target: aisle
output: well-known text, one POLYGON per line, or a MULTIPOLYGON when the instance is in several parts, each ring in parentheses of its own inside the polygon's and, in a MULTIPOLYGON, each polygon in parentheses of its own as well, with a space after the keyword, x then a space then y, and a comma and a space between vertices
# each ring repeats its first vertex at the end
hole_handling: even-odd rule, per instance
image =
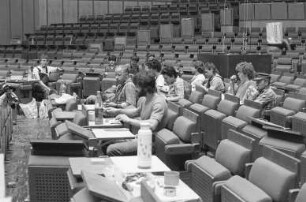
POLYGON ((28 159, 30 152, 30 139, 51 139, 49 124, 48 119, 27 119, 23 116, 18 116, 17 121, 17 125, 14 126, 13 135, 13 139, 10 146, 10 151, 7 156, 5 164, 6 178, 6 184, 8 184, 6 192, 8 196, 12 196, 14 202, 21 202, 26 201, 28 194, 28 181, 27 167, 28 159))

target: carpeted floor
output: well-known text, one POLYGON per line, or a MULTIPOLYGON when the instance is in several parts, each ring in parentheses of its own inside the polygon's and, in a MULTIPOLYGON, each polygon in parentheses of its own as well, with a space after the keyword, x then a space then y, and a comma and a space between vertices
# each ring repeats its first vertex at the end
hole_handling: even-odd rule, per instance
POLYGON ((11 196, 13 198, 13 202, 23 202, 28 200, 28 172, 27 167, 28 159, 30 152, 30 139, 50 139, 51 137, 49 124, 48 119, 27 119, 23 116, 18 116, 17 121, 17 125, 14 126, 13 134, 13 138, 11 143, 10 148, 6 156, 5 168, 6 174, 6 180, 7 188, 6 190, 7 196, 11 196))

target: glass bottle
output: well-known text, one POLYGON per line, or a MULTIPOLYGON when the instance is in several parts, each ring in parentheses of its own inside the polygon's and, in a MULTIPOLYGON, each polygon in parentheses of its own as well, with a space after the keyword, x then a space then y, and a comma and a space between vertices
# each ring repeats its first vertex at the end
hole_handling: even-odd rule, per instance
POLYGON ((96 125, 103 124, 103 108, 102 101, 101 92, 99 91, 97 91, 97 99, 95 105, 95 123, 96 125))

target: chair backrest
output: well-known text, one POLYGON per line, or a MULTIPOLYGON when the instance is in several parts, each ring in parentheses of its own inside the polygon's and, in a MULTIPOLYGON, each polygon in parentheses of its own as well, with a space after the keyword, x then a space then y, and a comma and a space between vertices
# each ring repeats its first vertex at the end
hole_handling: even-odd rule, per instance
POLYGON ((72 99, 67 100, 65 108, 65 111, 72 111, 77 109, 77 103, 76 99, 72 98, 72 99))
POLYGON ((228 116, 233 115, 236 110, 239 106, 240 100, 238 97, 228 94, 225 94, 225 97, 223 101, 222 99, 218 105, 217 109, 218 111, 223 113, 228 116))
POLYGON ((207 94, 205 94, 203 99, 202 104, 203 105, 210 108, 211 109, 216 109, 218 105, 221 100, 221 92, 219 91, 217 91, 209 89, 207 94))
POLYGON ((278 150, 268 147, 264 146, 262 156, 255 161, 249 175, 249 181, 261 189, 270 196, 272 197, 273 201, 284 202, 288 200, 289 189, 295 188, 297 185, 297 175, 299 172, 299 167, 300 161, 278 150))
POLYGON ((231 173, 235 175, 236 174, 242 176, 244 175, 245 165, 247 163, 251 161, 251 153, 253 149, 254 141, 255 140, 231 129, 228 133, 227 135, 227 139, 222 140, 217 148, 215 157, 216 161, 223 165, 225 167, 230 170, 231 173))
POLYGON ((177 117, 179 116, 180 110, 181 107, 175 103, 171 102, 168 102, 168 108, 167 119, 166 119, 167 121, 166 128, 170 130, 174 129, 173 128, 174 123, 177 117))
POLYGON ((306 101, 304 100, 293 97, 295 95, 290 95, 290 97, 288 97, 284 100, 283 107, 284 108, 295 111, 296 112, 300 111, 301 110, 305 107, 306 101))
POLYGON ((183 113, 182 116, 180 116, 175 120, 173 128, 173 132, 183 141, 187 143, 191 142, 191 134, 192 132, 196 132, 196 125, 198 117, 199 116, 195 113, 187 109, 183 109, 183 113))
POLYGON ((191 101, 193 103, 199 103, 200 100, 204 93, 200 91, 194 90, 196 91, 192 91, 189 97, 189 101, 191 101))
POLYGON ((240 106, 236 113, 236 118, 238 118, 245 121, 249 123, 251 123, 250 117, 259 118, 261 116, 262 104, 260 104, 260 103, 248 100, 245 100, 244 105, 240 106))

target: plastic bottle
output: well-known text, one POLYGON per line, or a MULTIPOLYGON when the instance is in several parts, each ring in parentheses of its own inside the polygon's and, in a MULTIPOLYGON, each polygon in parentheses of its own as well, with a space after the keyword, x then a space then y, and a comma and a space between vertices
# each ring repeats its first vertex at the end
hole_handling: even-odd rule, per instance
POLYGON ((102 101, 101 92, 99 91, 97 91, 97 100, 95 104, 95 123, 96 125, 103 124, 103 108, 102 101))
POLYGON ((137 159, 138 167, 141 168, 149 168, 151 167, 152 159, 152 132, 150 129, 150 124, 146 122, 143 122, 140 124, 141 126, 138 132, 138 140, 137 155, 137 159))

